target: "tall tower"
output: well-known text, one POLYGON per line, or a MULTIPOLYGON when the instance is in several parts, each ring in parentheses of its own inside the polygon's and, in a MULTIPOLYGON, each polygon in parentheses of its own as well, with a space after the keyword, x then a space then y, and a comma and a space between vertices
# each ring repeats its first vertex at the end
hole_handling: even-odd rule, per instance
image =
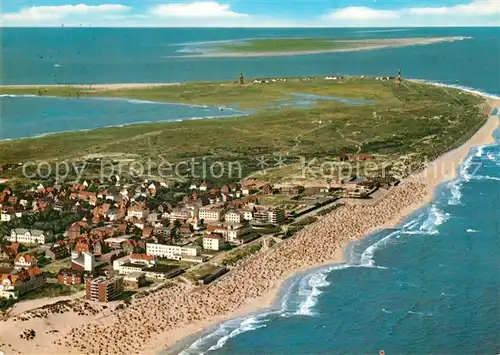
POLYGON ((239 78, 239 82, 242 86, 244 83, 244 78, 242 73, 241 72, 239 78))
POLYGON ((397 80, 396 80, 398 87, 401 83, 401 70, 398 70, 398 73, 397 80))

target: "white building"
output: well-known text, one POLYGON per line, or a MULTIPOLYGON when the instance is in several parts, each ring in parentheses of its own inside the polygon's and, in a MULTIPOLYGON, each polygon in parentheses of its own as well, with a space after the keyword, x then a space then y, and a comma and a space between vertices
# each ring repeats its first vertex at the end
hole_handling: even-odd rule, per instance
POLYGON ((11 234, 6 239, 11 242, 15 242, 31 244, 45 244, 50 241, 51 241, 53 236, 50 232, 45 232, 40 230, 32 229, 30 230, 22 228, 18 228, 11 230, 11 234))
POLYGON ((137 272, 142 272, 143 270, 144 269, 148 267, 147 265, 140 263, 142 264, 131 263, 133 262, 128 262, 121 265, 120 266, 118 270, 120 275, 126 275, 131 274, 137 272))
POLYGON ((235 210, 231 210, 226 213, 224 219, 225 217, 225 221, 231 223, 241 223, 243 219, 244 219, 242 214, 239 212, 235 210))
POLYGON ((2 211, 4 212, 0 213, 0 221, 4 222, 8 222, 15 218, 19 218, 22 217, 23 213, 21 212, 12 212, 2 211))
POLYGON ((185 220, 189 218, 191 214, 189 210, 186 208, 175 208, 170 212, 169 217, 172 220, 185 220))
POLYGON ((199 219, 203 219, 205 221, 220 221, 221 219, 222 213, 222 209, 218 208, 201 208, 199 211, 199 219))
POLYGON ((95 259, 93 254, 88 252, 81 252, 73 251, 71 255, 72 268, 80 269, 80 270, 89 272, 93 272, 93 271, 95 267, 95 259))
POLYGON ((233 243, 237 242, 237 239, 252 232, 252 228, 250 226, 242 224, 238 224, 240 225, 232 225, 228 226, 227 233, 227 241, 233 243))
POLYGON ((17 255, 14 262, 14 266, 17 270, 22 268, 26 269, 37 266, 38 261, 36 257, 28 254, 24 254, 26 255, 17 255))
POLYGON ((165 258, 175 260, 181 260, 187 257, 192 256, 199 256, 201 253, 201 248, 198 246, 179 246, 163 244, 150 243, 146 243, 146 254, 165 258))
POLYGON ((211 234, 203 237, 203 249, 208 250, 214 250, 218 251, 222 245, 223 243, 223 237, 219 235, 215 234, 211 234))
POLYGON ((246 209, 242 211, 243 213, 243 219, 247 221, 249 221, 253 220, 253 211, 250 209, 246 209))
POLYGON ((128 255, 114 260, 113 263, 113 270, 118 271, 120 270, 120 268, 122 265, 130 262, 130 256, 128 255))
POLYGON ((144 219, 148 217, 149 215, 149 210, 144 206, 140 205, 136 204, 138 205, 131 206, 127 211, 127 217, 131 218, 135 217, 139 219, 144 219))

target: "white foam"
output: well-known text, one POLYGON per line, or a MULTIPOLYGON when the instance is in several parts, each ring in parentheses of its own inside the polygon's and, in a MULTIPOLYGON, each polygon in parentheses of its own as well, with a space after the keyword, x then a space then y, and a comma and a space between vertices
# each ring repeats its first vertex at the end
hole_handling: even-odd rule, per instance
POLYGON ((18 98, 25 98, 40 97, 36 95, 25 94, 21 95, 11 94, 0 94, 0 99, 1 97, 18 98))
POLYGON ((449 219, 449 213, 445 213, 441 210, 438 207, 434 202, 429 210, 427 219, 424 222, 419 229, 422 232, 430 234, 438 234, 439 232, 437 228, 439 226, 449 219))
POLYGON ((450 189, 451 195, 452 195, 448 202, 449 205, 457 205, 461 203, 462 192, 461 191, 461 180, 457 179, 452 181, 447 185, 450 189))
POLYGON ((467 229, 466 232, 469 233, 475 233, 479 232, 479 231, 472 229, 467 229))
POLYGON ((417 312, 412 311, 411 310, 406 313, 411 314, 426 316, 434 316, 434 313, 417 312))
POLYGON ((496 157, 492 152, 488 152, 486 156, 488 160, 497 162, 498 154, 496 157))
POLYGON ((246 332, 258 329, 267 326, 264 324, 260 324, 261 322, 255 316, 245 319, 240 325, 240 326, 218 340, 216 344, 211 346, 207 351, 201 354, 209 353, 208 352, 222 348, 230 339, 235 337, 246 332))
POLYGON ((398 230, 396 230, 378 241, 370 246, 362 253, 360 262, 361 266, 368 267, 375 267, 374 256, 375 251, 379 249, 381 247, 387 244, 387 243, 392 237, 401 232, 398 230))
POLYGON ((427 80, 415 79, 415 81, 417 81, 422 82, 426 84, 431 85, 442 87, 446 87, 458 89, 470 93, 483 96, 484 97, 495 99, 500 99, 500 96, 492 94, 472 88, 466 86, 451 84, 447 84, 440 82, 431 81, 427 80))
POLYGON ((329 285, 329 283, 326 279, 328 275, 325 271, 321 271, 316 274, 314 274, 309 278, 303 280, 307 280, 307 283, 301 284, 301 288, 299 290, 299 295, 303 296, 307 295, 304 301, 300 304, 296 314, 310 316, 314 315, 312 308, 316 305, 318 297, 322 292, 320 289, 329 285))
POLYGON ((479 180, 487 180, 500 181, 500 177, 491 176, 487 175, 477 175, 472 177, 474 178, 472 179, 479 180))
POLYGON ((255 330, 267 326, 266 324, 262 324, 268 321, 267 316, 276 312, 270 312, 251 316, 244 319, 237 319, 226 322, 220 325, 218 329, 206 336, 199 339, 190 346, 178 354, 181 355, 188 355, 195 354, 202 355, 221 348, 231 339, 246 332, 255 330), (202 349, 206 344, 214 341, 214 338, 219 338, 216 343, 204 351, 202 349))
POLYGON ((476 157, 481 157, 484 151, 484 146, 480 146, 475 154, 476 157))
POLYGON ((389 311, 384 308, 382 308, 382 312, 389 314, 393 313, 391 312, 393 311, 389 311))

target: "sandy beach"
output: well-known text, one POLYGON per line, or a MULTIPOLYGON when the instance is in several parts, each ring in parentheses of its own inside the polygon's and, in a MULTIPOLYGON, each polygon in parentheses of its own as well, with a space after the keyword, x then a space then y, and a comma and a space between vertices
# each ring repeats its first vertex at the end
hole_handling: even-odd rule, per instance
POLYGON ((287 51, 252 52, 210 51, 204 52, 197 54, 192 54, 176 56, 168 56, 171 58, 209 58, 232 57, 250 57, 273 56, 282 56, 305 55, 319 54, 341 52, 348 52, 401 47, 417 45, 427 45, 437 43, 458 41, 463 40, 470 39, 470 37, 438 37, 434 38, 405 38, 393 39, 371 40, 362 40, 338 41, 358 45, 352 48, 330 49, 309 50, 287 51))
MULTIPOLYGON (((122 310, 110 311, 117 303, 110 304, 108 308, 83 300, 71 300, 64 312, 51 312, 49 308, 27 311, 0 321, 0 349, 6 354, 16 353, 61 354, 75 353, 96 354, 137 353, 146 354, 157 353, 169 347, 178 346, 186 337, 197 333, 228 319, 258 311, 271 306, 284 282, 297 273, 324 265, 343 262, 343 251, 348 244, 382 228, 394 227, 406 216, 431 200, 435 189, 439 184, 456 176, 458 166, 467 155, 472 147, 492 143, 493 139, 492 133, 498 126, 498 117, 490 116, 486 122, 465 144, 443 155, 430 164, 423 172, 410 176, 375 203, 366 205, 347 205, 319 218, 316 222, 304 228, 294 236, 266 251, 262 251, 243 261, 230 272, 216 282, 204 287, 196 287, 179 282, 134 301, 122 310), (37 336, 32 340, 19 339, 19 333, 25 329, 35 329, 37 336), (84 313, 74 309, 86 309, 84 313)), ((493 104, 500 105, 499 101, 488 100, 485 106, 485 112, 490 112, 493 104)))

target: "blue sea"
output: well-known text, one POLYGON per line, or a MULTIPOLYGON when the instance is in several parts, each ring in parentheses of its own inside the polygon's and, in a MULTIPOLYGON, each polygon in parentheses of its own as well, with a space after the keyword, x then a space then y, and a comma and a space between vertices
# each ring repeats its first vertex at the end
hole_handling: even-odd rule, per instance
MULTIPOLYGON (((433 201, 407 218, 395 229, 381 231, 349 246, 345 251, 346 263, 318 269, 299 275, 288 281, 273 309, 225 322, 211 329, 192 344, 186 344, 183 354, 378 354, 382 348, 386 354, 499 354, 500 347, 500 132, 496 131, 496 144, 474 148, 460 168, 458 179, 444 183, 436 190, 433 201)), ((376 29, 77 29, 3 29, 3 83, 11 84, 152 82, 169 82, 235 79, 241 71, 247 77, 317 75, 393 75, 401 68, 404 77, 418 78, 455 86, 463 86, 494 95, 500 95, 500 28, 455 28, 403 29, 393 32, 382 32, 376 29), (259 58, 180 58, 201 42, 269 37, 284 37, 372 38, 443 36, 471 36, 470 40, 429 45, 358 52, 259 58)), ((36 114, 25 116, 23 125, 39 125, 41 118, 48 124, 54 116, 66 130, 82 128, 74 122, 65 124, 57 107, 65 108, 69 117, 96 117, 91 108, 103 102, 76 100, 55 103, 54 99, 31 98, 31 103, 47 102, 46 115, 41 116, 35 105, 31 110, 36 114)), ((125 100, 113 108, 102 108, 96 113, 129 111, 135 105, 125 100)), ((152 115, 138 110, 137 121, 151 120, 152 115)), ((176 107, 166 105, 161 107, 171 114, 176 107)), ((9 109, 16 113, 16 105, 23 105, 21 99, 9 109)), ((9 130, 18 131, 17 123, 11 123, 9 130)), ((110 124, 127 124, 118 118, 110 124)))

